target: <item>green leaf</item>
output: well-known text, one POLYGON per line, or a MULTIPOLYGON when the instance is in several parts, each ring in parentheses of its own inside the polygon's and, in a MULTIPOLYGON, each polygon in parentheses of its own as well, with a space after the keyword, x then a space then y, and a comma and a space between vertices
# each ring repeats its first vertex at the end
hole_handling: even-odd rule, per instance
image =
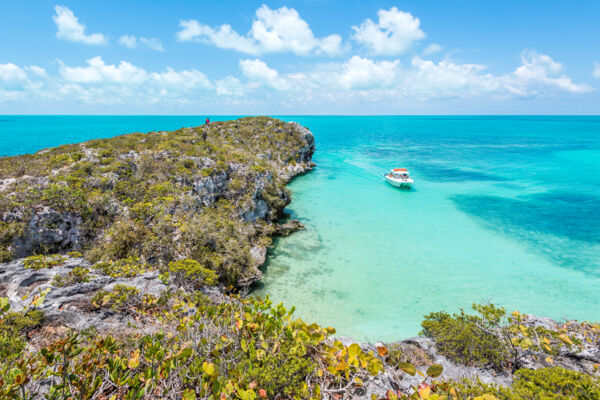
POLYGON ((476 397, 472 400, 499 400, 498 398, 491 394, 484 394, 484 395, 476 397))
POLYGON ((348 347, 348 354, 353 357, 358 357, 362 350, 361 349, 361 348, 358 344, 354 343, 348 347))
POLYGON ((192 354, 193 352, 191 348, 187 347, 188 348, 183 349, 180 354, 180 358, 185 359, 189 358, 192 354))
POLYGON ((10 307, 10 303, 8 298, 6 297, 0 297, 0 311, 5 312, 9 311, 10 307))
POLYGON ((204 373, 210 376, 214 375, 215 372, 214 365, 215 364, 209 363, 205 361, 202 365, 202 369, 204 373))
POLYGON ((426 372, 428 376, 435 377, 433 378, 440 376, 443 371, 443 366, 439 364, 433 364, 428 368, 426 372))
POLYGON ((377 359, 373 359, 368 365, 368 372, 373 376, 375 376, 379 374, 379 372, 383 370, 382 362, 381 361, 377 359))
POLYGON ((246 352, 248 351, 248 348, 247 343, 245 339, 243 339, 240 341, 240 345, 243 351, 246 352))
POLYGON ((196 400, 196 396, 195 392, 191 389, 185 389, 182 394, 182 399, 185 400, 196 400))
POLYGON ((416 372, 416 368, 411 364, 406 362, 400 362, 399 364, 398 362, 398 367, 406 373, 412 376, 414 376, 416 372))

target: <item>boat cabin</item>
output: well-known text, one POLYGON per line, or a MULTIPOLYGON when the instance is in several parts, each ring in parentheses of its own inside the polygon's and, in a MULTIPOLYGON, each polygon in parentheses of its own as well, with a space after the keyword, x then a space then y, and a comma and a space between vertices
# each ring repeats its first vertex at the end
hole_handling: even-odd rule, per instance
POLYGON ((405 168, 395 168, 390 171, 389 176, 398 179, 406 179, 410 177, 408 170, 405 168))

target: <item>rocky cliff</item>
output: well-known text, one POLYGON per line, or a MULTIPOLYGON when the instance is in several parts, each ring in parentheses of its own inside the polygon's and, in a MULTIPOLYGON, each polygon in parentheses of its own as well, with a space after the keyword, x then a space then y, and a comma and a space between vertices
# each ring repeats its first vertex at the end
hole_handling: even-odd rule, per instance
POLYGON ((245 286, 260 277, 259 267, 263 262, 272 235, 277 233, 277 221, 290 199, 284 185, 294 176, 312 168, 311 157, 315 149, 313 134, 299 125, 264 117, 212 123, 209 127, 185 128, 176 131, 126 135, 44 150, 35 154, 0 159, 0 262, 35 255, 80 251, 89 262, 112 261, 133 257, 158 269, 174 260, 193 259, 217 273, 223 285, 245 286))

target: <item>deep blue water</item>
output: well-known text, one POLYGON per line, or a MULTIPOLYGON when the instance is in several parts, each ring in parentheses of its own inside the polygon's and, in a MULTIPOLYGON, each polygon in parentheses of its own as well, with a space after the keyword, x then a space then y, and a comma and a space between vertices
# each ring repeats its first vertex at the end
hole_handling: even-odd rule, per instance
MULTIPOLYGON (((127 133, 171 130, 204 124, 206 116, 14 116, 0 115, 0 156, 32 153, 44 148, 53 147, 64 144, 75 143, 93 139, 111 137, 127 133)), ((211 117, 211 120, 227 120, 233 117, 211 117)))
MULTIPOLYGON (((287 210, 306 225, 306 230, 280 240, 270 254, 263 281, 256 292, 297 307, 299 317, 338 327, 339 334, 369 339, 397 339, 418 333, 421 316, 434 310, 468 308, 472 302, 493 301, 510 308, 555 318, 600 319, 600 117, 306 117, 281 117, 310 127, 317 140, 316 169, 292 182, 293 201, 287 210), (383 172, 392 167, 408 167, 416 181, 414 189, 404 192, 387 185, 382 179, 383 172)), ((51 146, 136 131, 167 130, 202 124, 205 117, 66 117, 28 117, 0 116, 0 155, 8 155, 32 152, 51 146)))

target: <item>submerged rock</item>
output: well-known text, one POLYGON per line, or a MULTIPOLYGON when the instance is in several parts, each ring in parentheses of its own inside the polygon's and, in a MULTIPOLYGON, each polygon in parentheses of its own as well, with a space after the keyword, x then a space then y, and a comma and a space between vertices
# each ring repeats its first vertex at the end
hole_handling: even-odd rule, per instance
POLYGON ((277 225, 276 229, 276 233, 281 236, 288 236, 296 231, 304 229, 304 225, 299 221, 297 220, 293 220, 284 224, 278 225, 277 225))

